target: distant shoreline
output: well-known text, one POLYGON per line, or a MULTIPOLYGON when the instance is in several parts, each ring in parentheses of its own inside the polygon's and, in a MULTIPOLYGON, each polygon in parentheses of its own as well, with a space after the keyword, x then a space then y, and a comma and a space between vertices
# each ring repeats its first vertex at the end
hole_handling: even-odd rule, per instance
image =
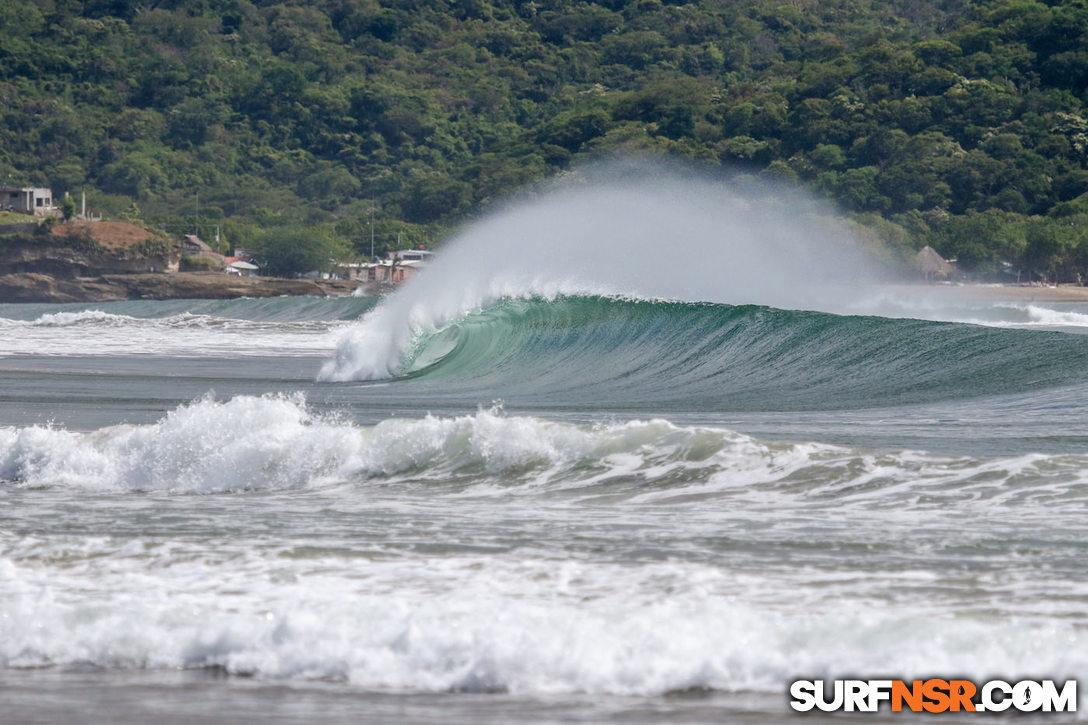
POLYGON ((913 296, 923 296, 988 301, 1031 302, 1088 302, 1088 287, 1075 285, 1042 286, 985 284, 970 284, 952 285, 919 283, 895 285, 892 290, 913 296))
POLYGON ((228 299, 246 297, 303 296, 346 296, 369 284, 357 281, 233 276, 215 272, 179 272, 99 275, 94 277, 62 278, 39 273, 21 273, 0 275, 0 303, 71 303, 133 300, 204 299, 228 299))
MULTIPOLYGON (((364 287, 366 295, 378 295, 388 291, 371 283, 354 280, 292 279, 269 277, 243 277, 214 272, 147 273, 101 275, 90 277, 56 277, 46 274, 27 272, 0 276, 0 303, 69 303, 135 300, 206 299, 228 299, 244 297, 305 296, 347 296, 364 287)), ((1042 286, 979 284, 952 285, 919 283, 890 285, 887 290, 907 296, 983 301, 1033 302, 1088 302, 1088 287, 1074 285, 1042 286)))

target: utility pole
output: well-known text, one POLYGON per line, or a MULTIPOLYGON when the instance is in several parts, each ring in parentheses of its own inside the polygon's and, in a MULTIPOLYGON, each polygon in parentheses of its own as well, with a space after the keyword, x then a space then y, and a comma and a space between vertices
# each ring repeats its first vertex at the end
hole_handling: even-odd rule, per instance
POLYGON ((374 263, 375 234, 374 221, 375 208, 373 204, 370 208, 370 238, 371 236, 370 245, 370 262, 374 263))

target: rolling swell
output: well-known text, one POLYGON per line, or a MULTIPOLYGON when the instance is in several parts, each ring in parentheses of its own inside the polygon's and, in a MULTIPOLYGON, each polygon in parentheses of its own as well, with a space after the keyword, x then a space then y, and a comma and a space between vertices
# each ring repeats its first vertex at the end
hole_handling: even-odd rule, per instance
POLYGON ((505 299, 420 338, 401 366, 402 377, 443 386, 454 383, 460 392, 477 388, 519 403, 541 398, 560 405, 589 403, 613 408, 638 407, 649 402, 657 409, 760 411, 843 409, 891 406, 1038 390, 1081 382, 1088 368, 1088 341, 1083 336, 906 319, 840 315, 752 306, 562 296, 554 299, 505 299))

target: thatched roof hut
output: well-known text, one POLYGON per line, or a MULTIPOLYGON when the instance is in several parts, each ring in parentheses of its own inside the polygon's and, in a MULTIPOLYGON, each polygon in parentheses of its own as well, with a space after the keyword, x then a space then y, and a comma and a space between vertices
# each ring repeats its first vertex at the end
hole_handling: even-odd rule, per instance
POLYGON ((913 262, 915 268, 919 270, 926 279, 939 278, 948 278, 954 271, 954 265, 944 259, 931 247, 927 245, 915 255, 913 262))
POLYGON ((200 254, 213 253, 214 251, 210 246, 195 235, 187 234, 189 235, 183 235, 180 244, 183 251, 190 253, 200 254))

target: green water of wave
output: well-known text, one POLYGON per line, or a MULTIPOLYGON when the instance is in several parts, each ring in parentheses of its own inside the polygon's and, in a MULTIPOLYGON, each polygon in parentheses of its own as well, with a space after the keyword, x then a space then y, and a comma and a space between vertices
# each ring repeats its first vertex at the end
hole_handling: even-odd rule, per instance
POLYGON ((562 297, 555 299, 508 299, 466 316, 419 340, 403 367, 405 377, 423 383, 466 391, 478 390, 527 402, 539 399, 558 405, 593 404, 612 408, 637 407, 651 403, 658 409, 762 411, 844 409, 900 405, 1023 392, 1080 383, 1088 372, 1088 337, 1051 332, 998 329, 972 325, 715 304, 629 300, 598 297, 562 297))

